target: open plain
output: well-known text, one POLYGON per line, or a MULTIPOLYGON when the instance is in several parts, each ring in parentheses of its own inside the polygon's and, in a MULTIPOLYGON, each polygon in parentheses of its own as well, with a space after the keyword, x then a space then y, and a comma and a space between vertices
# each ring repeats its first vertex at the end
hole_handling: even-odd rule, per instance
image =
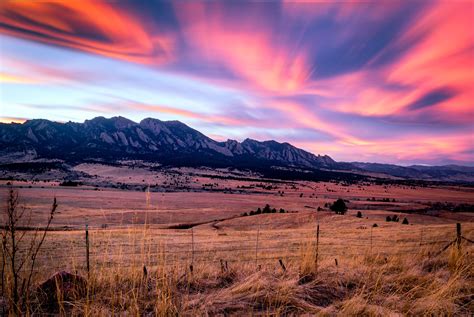
MULTIPOLYGON (((19 192, 21 206, 26 207, 29 222, 44 227, 53 198, 57 198, 58 208, 37 261, 34 275, 35 283, 39 283, 55 272, 65 270, 89 277, 87 295, 58 302, 51 309, 60 313, 81 315, 138 314, 173 315, 179 313, 185 315, 288 315, 304 313, 327 315, 346 315, 449 314, 469 315, 473 310, 473 245, 465 239, 443 250, 445 246, 456 240, 456 223, 462 223, 462 236, 472 241, 474 234, 473 187, 446 185, 427 185, 361 182, 357 183, 290 181, 251 178, 247 175, 228 177, 224 174, 202 176, 194 171, 181 171, 177 174, 137 173, 134 179, 122 170, 118 173, 103 167, 94 171, 96 177, 83 179, 81 185, 63 186, 57 181, 3 181, 1 191, 4 202, 10 186, 19 192), (346 201, 348 212, 344 215, 335 214, 329 207, 339 197, 346 201), (149 185, 151 179, 158 179, 153 187, 149 185), (268 203, 270 213, 262 212, 268 203), (398 221, 386 221, 395 216, 398 221), (85 237, 87 225, 88 243, 85 237), (408 224, 401 223, 406 217, 408 224)), ((44 307, 33 301, 32 311, 42 311, 44 307)))

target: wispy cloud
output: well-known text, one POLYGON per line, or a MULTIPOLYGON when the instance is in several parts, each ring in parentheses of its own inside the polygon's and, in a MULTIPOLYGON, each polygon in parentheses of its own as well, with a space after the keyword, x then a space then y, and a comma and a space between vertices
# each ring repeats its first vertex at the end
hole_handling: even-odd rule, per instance
POLYGON ((156 30, 148 29, 142 18, 131 14, 125 9, 104 1, 84 0, 70 0, 72 1, 48 2, 9 1, 0 6, 0 32, 10 35, 54 45, 62 46, 129 61, 150 64, 158 64, 169 61, 172 57, 173 43, 173 38, 156 30))
MULTIPOLYGON (((474 162, 473 127, 474 101, 474 3, 468 1, 366 2, 357 1, 335 2, 292 1, 246 2, 244 11, 240 2, 156 2, 71 0, 60 2, 37 2, 9 1, 0 7, 0 32, 11 46, 0 53, 5 65, 0 65, 0 82, 4 83, 1 97, 9 104, 28 104, 36 115, 65 118, 72 110, 74 117, 86 118, 98 114, 131 116, 135 119, 146 116, 166 117, 187 121, 210 135, 267 138, 291 142, 317 153, 327 153, 340 160, 365 160, 391 162, 474 162), (11 41, 12 38, 26 39, 30 45, 21 46, 11 41)), ((1 114, 22 117, 22 108, 9 107, 1 114)))

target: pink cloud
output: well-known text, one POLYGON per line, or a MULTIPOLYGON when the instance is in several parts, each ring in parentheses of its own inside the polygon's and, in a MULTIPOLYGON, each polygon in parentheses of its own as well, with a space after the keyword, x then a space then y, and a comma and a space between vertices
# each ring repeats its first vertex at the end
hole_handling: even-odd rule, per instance
POLYGON ((167 34, 145 29, 143 21, 129 13, 107 2, 90 0, 72 0, 59 2, 29 1, 6 1, 0 7, 0 29, 1 33, 50 44, 63 46, 123 60, 147 64, 159 64, 167 62, 173 58, 174 39, 167 34), (82 34, 89 34, 94 33, 100 37, 92 38, 82 34))
POLYGON ((272 30, 263 24, 259 24, 251 13, 248 19, 243 18, 239 27, 227 21, 227 17, 222 11, 222 7, 213 2, 213 6, 208 6, 203 2, 183 5, 180 3, 176 4, 176 12, 185 36, 187 40, 195 50, 192 54, 201 54, 204 58, 226 66, 243 79, 253 88, 283 93, 294 92, 302 87, 311 74, 311 68, 307 62, 307 57, 304 50, 295 50, 291 51, 291 47, 276 45, 271 38, 272 30))

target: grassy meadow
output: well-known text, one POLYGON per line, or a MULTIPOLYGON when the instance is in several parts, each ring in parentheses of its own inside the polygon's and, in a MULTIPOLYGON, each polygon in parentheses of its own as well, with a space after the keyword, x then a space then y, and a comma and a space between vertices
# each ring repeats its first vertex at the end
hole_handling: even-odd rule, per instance
MULTIPOLYGON (((22 308, 23 313, 33 315, 49 313, 64 315, 91 316, 125 315, 148 316, 255 315, 266 316, 311 315, 329 316, 470 315, 474 310, 474 287, 473 244, 463 239, 459 250, 456 243, 442 251, 445 246, 456 239, 456 222, 462 223, 462 235, 471 240, 474 236, 474 225, 470 213, 449 213, 437 216, 399 211, 405 209, 415 209, 434 197, 454 197, 454 201, 471 203, 471 193, 447 188, 421 188, 409 190, 397 187, 369 186, 338 187, 334 184, 308 184, 285 188, 285 194, 281 196, 282 187, 260 193, 238 193, 194 192, 150 193, 103 189, 21 186, 17 185, 21 203, 28 208, 30 220, 43 226, 53 195, 58 199, 58 211, 36 260, 32 286, 28 291, 28 300, 22 308), (54 273, 65 270, 88 281, 73 292, 63 292, 61 283, 46 302, 38 286, 54 273), (337 197, 347 197, 349 209, 345 215, 337 215, 325 207, 337 197), (241 215, 267 203, 286 212, 246 216, 241 215), (89 255, 89 273, 87 269, 86 223, 88 227, 89 255), (399 215, 399 222, 386 222, 386 216, 399 215), (405 216, 410 224, 401 224, 405 216), (413 192, 419 193, 414 200, 413 192)), ((9 288, 13 280, 6 269, 3 289, 3 310, 8 310, 9 288)), ((34 231, 25 231, 25 246, 31 239, 34 231)))

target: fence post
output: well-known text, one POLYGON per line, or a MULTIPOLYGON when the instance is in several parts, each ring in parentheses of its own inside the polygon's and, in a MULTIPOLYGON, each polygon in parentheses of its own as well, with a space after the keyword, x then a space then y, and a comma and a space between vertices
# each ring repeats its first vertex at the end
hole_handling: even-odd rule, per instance
POLYGON ((457 223, 456 226, 456 241, 457 247, 460 252, 461 249, 461 236, 462 238, 461 231, 461 223, 457 223))
POLYGON ((422 246, 423 242, 423 227, 421 227, 420 240, 420 246, 422 246))
POLYGON ((257 236, 256 241, 255 258, 255 264, 258 269, 258 254, 259 242, 259 238, 260 224, 257 228, 257 236))
POLYGON ((370 255, 372 255, 373 238, 373 227, 371 227, 370 234, 370 255))
POLYGON ((319 250, 319 243, 320 229, 319 224, 320 226, 319 211, 317 208, 316 215, 317 222, 316 237, 316 253, 315 257, 316 271, 317 273, 318 268, 319 250))
POLYGON ((283 271, 286 272, 286 267, 283 262, 281 258, 279 259, 279 263, 283 271))
POLYGON ((316 253, 315 257, 316 267, 316 273, 318 269, 318 265, 319 249, 319 240, 320 230, 319 223, 317 224, 316 237, 316 253))
POLYGON ((190 268, 191 273, 193 272, 194 262, 194 252, 195 254, 194 247, 194 231, 192 226, 191 230, 192 238, 192 256, 190 268))
POLYGON ((89 276, 90 268, 90 258, 89 241, 89 237, 88 224, 86 224, 85 232, 86 244, 86 258, 87 272, 89 276))

